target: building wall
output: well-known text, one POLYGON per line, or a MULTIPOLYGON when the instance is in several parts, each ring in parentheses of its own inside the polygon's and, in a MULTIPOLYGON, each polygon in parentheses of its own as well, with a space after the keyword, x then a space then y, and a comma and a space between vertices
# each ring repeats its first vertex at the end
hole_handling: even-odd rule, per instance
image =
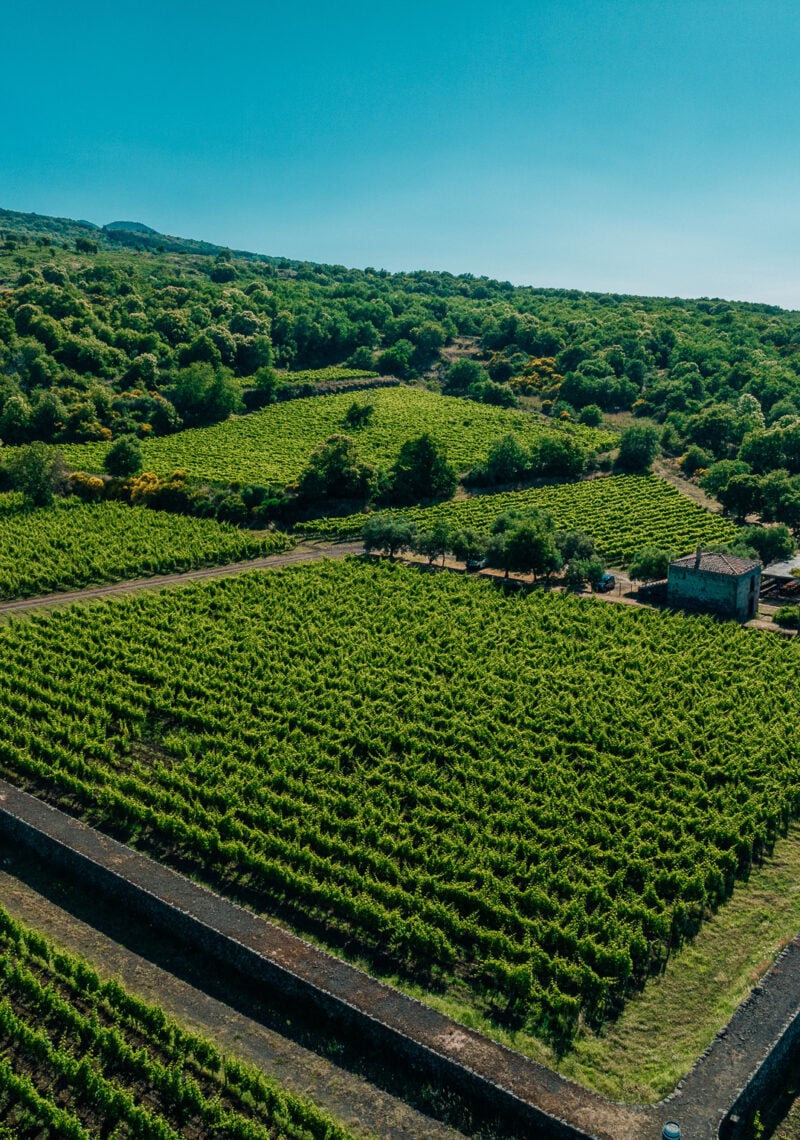
POLYGON ((746 620, 756 615, 757 610, 761 571, 759 566, 741 575, 714 573, 688 567, 669 566, 668 579, 668 602, 677 607, 700 609, 746 620))

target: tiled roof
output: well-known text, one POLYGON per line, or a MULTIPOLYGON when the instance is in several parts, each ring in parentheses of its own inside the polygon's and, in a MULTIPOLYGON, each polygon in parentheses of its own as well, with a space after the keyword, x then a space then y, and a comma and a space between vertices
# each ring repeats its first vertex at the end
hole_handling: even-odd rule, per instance
POLYGON ((761 565, 758 561, 721 553, 709 552, 701 552, 698 559, 698 553, 693 553, 672 561, 670 566, 699 570, 703 572, 736 576, 749 572, 761 565))

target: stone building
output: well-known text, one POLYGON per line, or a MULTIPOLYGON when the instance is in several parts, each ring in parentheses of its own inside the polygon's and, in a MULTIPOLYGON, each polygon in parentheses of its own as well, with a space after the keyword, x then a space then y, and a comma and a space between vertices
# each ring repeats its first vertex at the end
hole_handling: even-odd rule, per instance
POLYGON ((704 552, 700 546, 695 553, 669 562, 667 594, 669 604, 678 608, 704 610, 746 621, 757 615, 762 566, 760 562, 727 554, 704 552))

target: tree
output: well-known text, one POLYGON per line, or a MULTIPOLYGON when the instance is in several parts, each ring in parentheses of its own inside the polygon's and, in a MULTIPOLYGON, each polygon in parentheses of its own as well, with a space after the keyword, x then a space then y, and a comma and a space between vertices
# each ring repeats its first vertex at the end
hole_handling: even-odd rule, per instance
POLYGON ((651 581, 666 578, 670 559, 669 552, 655 548, 649 547, 640 550, 635 553, 629 563, 627 568, 630 579, 638 581, 651 581))
POLYGON ((780 560, 789 558, 795 553, 796 545, 787 525, 783 524, 772 526, 752 526, 743 529, 740 536, 741 541, 756 552, 760 560, 765 566, 780 560))
POLYGON ((390 471, 391 494, 400 503, 412 503, 427 499, 448 499, 455 490, 458 480, 455 470, 447 463, 445 450, 426 433, 419 437, 407 441, 402 445, 398 458, 390 471))
POLYGON ((636 473, 644 473, 650 470, 659 449, 659 434, 654 427, 636 425, 628 428, 622 433, 619 451, 615 465, 616 469, 623 472, 636 473))
POLYGON ((227 368, 215 368, 207 362, 196 362, 178 371, 166 393, 187 427, 223 421, 234 412, 241 411, 242 405, 240 385, 227 368))
POLYGON ((740 460, 720 460, 709 467, 700 480, 700 487, 711 495, 718 498, 727 486, 731 478, 738 475, 751 473, 748 464, 740 460))
POLYGON ((390 558, 394 558, 395 554, 412 546, 416 530, 415 525, 402 517, 386 514, 373 514, 367 519, 362 528, 362 539, 365 551, 379 550, 387 552, 390 558))
POLYGON ((543 435, 532 449, 531 468, 533 474, 545 477, 553 476, 570 477, 580 475, 585 465, 585 457, 579 441, 570 436, 559 434, 543 435))
POLYGON ((415 552, 426 557, 431 566, 437 557, 441 557, 443 565, 447 553, 450 548, 450 527, 444 519, 435 519, 430 529, 416 534, 413 541, 413 548, 415 552))
POLYGON ((357 430, 366 427, 371 421, 373 417, 375 408, 373 404, 369 403, 363 403, 355 400, 349 405, 344 417, 344 426, 351 430, 357 430))
POLYGON ((726 511, 741 521, 749 514, 756 512, 760 509, 761 500, 760 493, 760 481, 757 475, 743 474, 733 476, 719 493, 718 497, 726 511))
POLYGON ((599 581, 604 572, 603 562, 598 557, 586 558, 574 557, 567 564, 564 576, 564 584, 571 589, 579 589, 587 583, 593 584, 599 581))
POLYGON ((587 405, 582 408, 579 414, 579 422, 587 426, 596 427, 602 423, 603 418, 603 414, 602 410, 598 404, 593 403, 587 405))
POLYGON ((394 375, 401 379, 407 379, 411 370, 411 363, 414 351, 414 346, 408 339, 401 339, 378 356, 377 369, 381 375, 394 375))
POLYGON ((487 484, 496 484, 515 483, 525 478, 529 471, 530 455, 514 434, 509 433, 493 443, 490 447, 486 462, 472 474, 480 473, 487 484))
POLYGON ((454 531, 450 539, 450 548, 455 558, 466 563, 481 561, 485 556, 489 540, 487 536, 472 528, 466 528, 454 531))
POLYGON ((141 446, 137 437, 133 435, 124 435, 115 441, 106 454, 104 461, 104 468, 107 473, 115 477, 126 478, 136 474, 142 469, 142 459, 141 446))
POLYGON ((539 574, 549 574, 561 568, 563 561, 556 547, 552 527, 548 527, 540 514, 513 521, 507 528, 495 533, 490 541, 486 555, 488 564, 504 570, 507 578, 510 571, 521 573, 532 573, 534 578, 539 574))
POLYGON ((54 486, 63 476, 66 469, 60 453, 52 451, 47 445, 41 442, 35 442, 29 446, 20 448, 10 461, 7 468, 13 487, 22 493, 27 507, 43 507, 52 505, 54 494, 54 486))
POLYGON ((0 439, 7 444, 18 444, 26 442, 30 439, 31 421, 31 408, 28 402, 22 394, 11 395, 6 401, 0 419, 0 439))
POLYGON ((366 500, 373 494, 377 480, 377 471, 373 466, 361 460, 355 441, 350 436, 339 434, 330 437, 316 448, 310 457, 308 464, 299 481, 299 490, 302 497, 311 501, 328 498, 341 498, 366 500))
POLYGON ((445 381, 445 390, 450 392, 465 393, 472 385, 482 383, 487 380, 487 373, 475 359, 463 358, 453 362, 448 370, 445 381))
POLYGON ((594 540, 584 532, 580 530, 570 530, 566 531, 557 531, 555 535, 556 546, 566 563, 575 560, 590 560, 595 557, 596 549, 594 540))

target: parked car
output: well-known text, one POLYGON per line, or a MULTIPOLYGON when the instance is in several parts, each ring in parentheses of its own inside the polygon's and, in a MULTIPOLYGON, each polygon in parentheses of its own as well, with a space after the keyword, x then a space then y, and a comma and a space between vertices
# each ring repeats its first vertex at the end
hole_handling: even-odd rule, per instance
POLYGON ((604 573, 597 582, 593 583, 593 590, 596 592, 609 592, 616 586, 616 580, 614 575, 608 573, 604 573))

